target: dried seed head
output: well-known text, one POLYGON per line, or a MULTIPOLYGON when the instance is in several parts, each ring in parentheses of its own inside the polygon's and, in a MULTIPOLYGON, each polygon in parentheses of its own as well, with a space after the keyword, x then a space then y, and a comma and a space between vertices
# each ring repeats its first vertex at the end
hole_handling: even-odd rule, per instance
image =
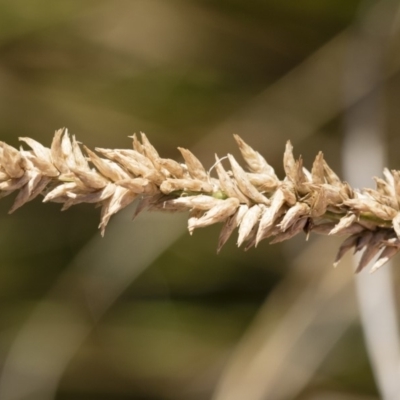
POLYGON ((217 156, 214 167, 219 179, 212 178, 200 162, 189 150, 180 149, 186 163, 180 164, 173 160, 161 158, 146 136, 141 133, 141 141, 133 134, 133 149, 97 149, 97 154, 84 146, 88 159, 83 155, 80 144, 63 129, 56 131, 50 149, 29 138, 20 138, 31 150, 16 149, 0 141, 0 198, 19 190, 10 213, 40 194, 44 195, 44 202, 50 201, 63 203, 63 210, 81 202, 93 203, 102 207, 100 227, 102 234, 111 216, 138 198, 135 216, 145 209, 175 212, 189 210, 189 231, 219 222, 224 222, 218 245, 218 252, 234 231, 238 227, 238 245, 245 243, 246 250, 256 245, 261 239, 272 237, 272 243, 286 240, 303 231, 337 235, 351 235, 340 247, 335 263, 339 262, 345 252, 354 247, 355 251, 364 250, 357 270, 363 269, 374 257, 379 255, 371 271, 378 269, 400 250, 400 171, 383 170, 385 179, 375 178, 377 189, 353 190, 346 182, 342 182, 325 161, 322 153, 318 153, 310 173, 303 165, 302 159, 295 160, 291 143, 287 143, 284 158, 285 177, 279 181, 273 169, 262 156, 239 137, 234 136, 250 172, 245 171, 232 155, 228 155, 231 170, 226 170, 217 156))

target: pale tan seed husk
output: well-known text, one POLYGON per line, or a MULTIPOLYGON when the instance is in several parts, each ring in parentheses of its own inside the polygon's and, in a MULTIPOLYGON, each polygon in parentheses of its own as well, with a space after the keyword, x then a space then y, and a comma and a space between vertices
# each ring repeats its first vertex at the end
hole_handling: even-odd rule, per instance
POLYGON ((372 271, 379 268, 400 250, 400 171, 385 169, 382 178, 375 178, 376 188, 354 189, 340 179, 328 165, 321 152, 317 155, 310 172, 304 167, 301 157, 295 159, 292 145, 288 142, 283 156, 285 175, 281 181, 262 155, 235 134, 235 139, 248 170, 241 166, 231 154, 221 158, 216 157, 216 163, 209 171, 190 150, 179 148, 185 163, 162 158, 145 134, 132 135, 132 149, 97 149, 93 151, 82 145, 64 129, 56 130, 50 147, 46 147, 33 139, 24 137, 19 140, 30 149, 17 149, 0 141, 0 198, 18 191, 11 212, 41 194, 44 202, 59 202, 64 210, 81 202, 92 203, 101 207, 101 221, 99 226, 103 235, 111 216, 137 199, 136 215, 144 210, 153 210, 174 212, 189 211, 188 231, 218 223, 223 224, 218 244, 218 252, 237 228, 239 246, 246 243, 245 249, 251 248, 265 238, 271 238, 272 243, 286 240, 304 231, 307 235, 311 232, 333 235, 351 235, 341 246, 335 261, 335 266, 349 249, 364 250, 358 269, 362 269, 376 256, 372 271), (223 158, 228 158, 231 169, 224 169, 223 158))

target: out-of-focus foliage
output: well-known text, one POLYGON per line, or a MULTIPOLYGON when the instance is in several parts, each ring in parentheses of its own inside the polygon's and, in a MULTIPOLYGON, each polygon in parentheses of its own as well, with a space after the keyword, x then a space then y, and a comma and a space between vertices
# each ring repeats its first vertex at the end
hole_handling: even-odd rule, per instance
MULTIPOLYGON (((264 244, 246 253, 231 242, 216 256, 219 227, 196 231, 192 238, 185 231, 185 218, 142 215, 131 223, 132 208, 113 220, 103 240, 98 236, 98 210, 86 204, 60 214, 58 205, 33 202, 10 216, 6 213, 13 200, 5 197, 0 203, 0 251, 0 398, 195 400, 210 400, 232 359, 238 360, 237 376, 246 375, 245 360, 256 356, 253 349, 264 348, 269 364, 260 364, 255 386, 268 383, 269 399, 376 399, 376 392, 357 320, 351 283, 352 273, 349 265, 330 271, 338 241, 311 237, 307 245, 301 237, 281 246, 264 244)), ((283 143, 290 138, 309 166, 316 152, 322 149, 332 167, 340 171, 341 117, 345 107, 339 86, 345 66, 346 36, 357 15, 360 0, 337 1, 141 0, 66 1, 16 0, 0 3, 0 139, 15 146, 19 136, 28 136, 49 145, 54 130, 64 126, 90 147, 128 147, 132 132, 145 131, 162 156, 177 158, 176 146, 189 147, 211 168, 214 151, 220 156, 237 151, 231 134, 238 133, 266 157, 280 174, 283 143)), ((388 60, 387 129, 391 149, 398 147, 398 115, 394 106, 398 97, 397 57, 393 51, 388 60)), ((396 151, 390 149, 392 167, 400 167, 396 151)), ((361 92, 355 103, 369 94, 361 92)))

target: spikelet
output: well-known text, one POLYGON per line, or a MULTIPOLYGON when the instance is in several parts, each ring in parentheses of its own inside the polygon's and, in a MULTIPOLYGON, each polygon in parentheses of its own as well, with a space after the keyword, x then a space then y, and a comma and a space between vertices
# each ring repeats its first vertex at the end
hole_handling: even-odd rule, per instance
POLYGON ((161 157, 145 134, 133 135, 132 149, 99 149, 95 152, 80 144, 64 129, 56 130, 50 149, 32 139, 24 137, 19 140, 30 149, 16 149, 0 141, 0 198, 18 191, 10 213, 41 194, 44 202, 59 202, 63 210, 80 203, 93 203, 101 207, 100 231, 103 235, 111 216, 137 199, 135 216, 144 210, 175 212, 189 211, 188 226, 190 234, 197 228, 223 223, 218 244, 219 252, 236 228, 238 232, 237 245, 249 249, 265 238, 271 238, 271 244, 287 240, 302 232, 308 235, 312 232, 330 235, 350 235, 340 246, 334 263, 335 267, 349 250, 363 251, 357 271, 361 270, 375 258, 371 271, 376 271, 400 251, 400 171, 384 169, 383 178, 375 178, 376 189, 355 190, 341 180, 328 165, 321 152, 317 155, 310 171, 304 168, 302 158, 295 159, 292 145, 288 141, 284 154, 283 163, 286 176, 281 181, 263 156, 253 149, 238 136, 234 136, 248 170, 242 167, 231 154, 217 160, 209 172, 194 154, 186 149, 178 148, 183 158, 183 163, 161 157), (230 169, 225 168, 223 159, 228 159, 230 169))

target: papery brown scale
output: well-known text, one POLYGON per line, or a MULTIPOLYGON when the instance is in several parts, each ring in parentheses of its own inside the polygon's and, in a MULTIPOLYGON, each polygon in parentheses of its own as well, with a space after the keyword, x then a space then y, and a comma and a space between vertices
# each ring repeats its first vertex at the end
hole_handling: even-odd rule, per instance
POLYGON ((245 240, 247 240, 252 230, 258 222, 262 213, 265 209, 265 206, 259 205, 254 205, 249 208, 242 218, 239 228, 237 246, 240 247, 245 240))
POLYGON ((186 170, 185 169, 182 165, 175 161, 171 159, 160 159, 159 162, 161 166, 167 170, 172 177, 181 179, 185 178, 185 174, 186 170))
POLYGON ((380 230, 373 234, 373 235, 366 246, 358 265, 356 269, 356 273, 358 273, 364 269, 380 251, 381 247, 381 242, 387 238, 387 231, 380 230))
POLYGON ((117 186, 113 194, 108 199, 104 201, 104 206, 103 204, 102 211, 101 222, 99 226, 102 236, 104 236, 105 229, 112 215, 113 215, 134 201, 137 196, 138 195, 125 188, 117 186))
POLYGON ((230 162, 232 169, 233 174, 235 178, 237 184, 241 192, 256 203, 260 203, 262 204, 269 205, 270 203, 269 199, 262 195, 251 183, 246 173, 240 166, 237 162, 232 155, 228 154, 228 158, 230 162))
POLYGON ((325 175, 323 157, 323 153, 319 152, 314 161, 311 172, 312 178, 312 182, 315 184, 321 184, 325 183, 325 175))
POLYGON ((188 191, 208 193, 213 193, 213 187, 210 183, 195 179, 166 179, 161 183, 160 189, 164 194, 168 194, 174 191, 188 191))
POLYGON ((20 137, 19 140, 26 143, 32 149, 33 153, 30 159, 34 164, 40 166, 38 169, 43 173, 49 176, 58 176, 59 172, 52 163, 51 153, 50 149, 45 147, 38 142, 30 138, 24 137, 20 137))
POLYGON ((61 139, 61 148, 62 156, 65 161, 65 162, 68 167, 68 169, 75 168, 77 167, 77 164, 76 164, 71 141, 70 136, 67 129, 65 129, 61 139))
POLYGON ((284 156, 284 167, 287 178, 292 182, 297 192, 298 192, 302 195, 308 194, 308 190, 304 183, 307 183, 308 180, 306 176, 303 171, 303 161, 301 157, 296 161, 293 155, 293 147, 290 142, 287 142, 285 151, 284 156))
POLYGON ((25 152, 24 154, 25 160, 31 162, 34 168, 41 172, 42 175, 55 178, 55 177, 59 177, 60 173, 53 165, 47 162, 47 161, 35 156, 36 155, 31 152, 25 152))
MULTIPOLYGON (((141 176, 149 175, 156 171, 151 161, 144 156, 132 150, 125 150, 121 149, 112 151, 112 155, 114 160, 121 164, 124 168, 136 175, 141 176)), ((164 179, 163 178, 160 174, 160 179, 164 179)), ((95 149, 98 151, 100 149, 95 149)), ((103 155, 107 156, 106 154, 103 155)))
POLYGON ((195 196, 179 197, 179 198, 171 200, 172 204, 183 205, 189 209, 193 208, 207 211, 221 203, 226 200, 217 199, 210 196, 204 195, 197 195, 195 196))
POLYGON ((81 170, 88 171, 88 173, 91 169, 89 166, 88 162, 85 157, 77 140, 76 139, 75 134, 74 136, 73 134, 71 143, 72 145, 72 150, 76 168, 81 170))
POLYGON ((93 191, 83 191, 79 189, 73 190, 66 192, 68 199, 65 203, 64 207, 62 209, 63 211, 72 206, 77 204, 84 203, 94 203, 98 205, 103 201, 107 199, 114 194, 115 190, 116 190, 116 186, 110 183, 104 188, 99 190, 93 191))
POLYGON ((87 188, 96 190, 104 188, 108 183, 108 180, 107 180, 99 174, 97 172, 93 171, 80 170, 75 168, 71 168, 71 170, 75 175, 87 188))
POLYGON ((392 197, 379 192, 373 189, 365 188, 364 190, 363 188, 363 193, 367 194, 378 203, 382 205, 384 205, 394 209, 394 210, 398 210, 398 203, 396 197, 392 197))
POLYGON ((392 237, 386 240, 383 240, 382 242, 382 246, 391 247, 399 247, 400 249, 400 239, 396 236, 397 237, 392 237))
POLYGON ((154 204, 158 204, 158 203, 162 197, 165 197, 160 193, 155 193, 157 194, 147 197, 142 197, 138 202, 135 209, 132 219, 134 219, 142 212, 149 209, 154 204))
POLYGON ((306 169, 303 165, 302 172, 303 170, 303 175, 304 175, 306 179, 306 183, 312 183, 312 175, 310 171, 306 169))
POLYGON ((145 134, 146 133, 141 132, 142 148, 144 152, 144 153, 152 162, 157 164, 160 157, 157 151, 154 147, 150 142, 145 134))
POLYGON ((386 196, 391 197, 395 194, 394 191, 394 189, 389 183, 382 179, 377 177, 373 177, 376 183, 376 188, 379 193, 386 196))
POLYGON ((325 190, 323 186, 319 186, 319 187, 314 189, 312 195, 312 196, 309 201, 310 209, 311 207, 311 212, 310 214, 312 218, 316 218, 322 216, 326 211, 329 203, 325 190))
MULTIPOLYGON (((336 228, 337 224, 333 222, 324 222, 324 223, 313 225, 311 231, 323 235, 330 235, 332 230, 336 228)), ((354 223, 350 225, 340 229, 335 235, 353 235, 357 233, 357 234, 362 232, 365 231, 365 227, 361 225, 359 221, 356 223, 354 223)))
POLYGON ((329 233, 329 235, 333 235, 337 234, 346 229, 351 225, 357 220, 357 216, 354 214, 348 214, 340 219, 339 223, 335 225, 335 226, 329 233))
POLYGON ((257 223, 254 227, 250 233, 247 238, 247 241, 245 242, 244 251, 247 251, 252 248, 257 246, 257 235, 259 223, 257 223))
POLYGON ((365 227, 363 226, 358 222, 356 223, 354 223, 340 230, 336 235, 340 236, 343 235, 352 235, 358 233, 360 233, 365 230, 365 227))
POLYGON ((339 185, 335 185, 339 188, 340 192, 342 198, 346 200, 349 199, 354 198, 354 191, 351 187, 347 182, 343 182, 339 185))
POLYGON ((197 228, 204 227, 220 222, 225 221, 229 217, 235 213, 240 204, 238 200, 234 198, 228 198, 215 206, 208 211, 202 216, 195 221, 189 228, 189 231, 193 231, 193 229, 197 228))
POLYGON ((60 197, 64 197, 68 194, 67 193, 77 188, 78 186, 76 182, 70 182, 62 184, 61 184, 52 189, 49 193, 47 193, 43 200, 43 202, 56 201, 54 200, 60 197))
POLYGON ((129 137, 133 139, 133 149, 141 154, 145 154, 144 153, 143 145, 142 145, 137 137, 136 133, 129 137))
POLYGON ((358 197, 358 198, 345 201, 344 203, 349 206, 357 210, 366 212, 370 212, 375 215, 379 218, 389 221, 393 219, 397 213, 395 209, 379 203, 372 199, 369 199, 365 197, 358 197))
POLYGON ((368 246, 373 237, 375 233, 371 231, 363 231, 363 232, 359 234, 358 240, 355 246, 355 253, 361 250, 365 247, 368 246))
POLYGON ((130 179, 125 179, 118 181, 115 182, 115 184, 126 188, 130 190, 135 193, 140 194, 153 195, 159 192, 156 186, 152 182, 145 178, 128 178, 130 179))
POLYGON ((374 273, 375 272, 384 265, 400 251, 400 247, 385 247, 381 253, 376 261, 371 268, 370 273, 374 273))
POLYGON ((322 159, 324 169, 325 177, 327 183, 340 188, 342 184, 342 182, 335 172, 333 171, 327 163, 325 159, 322 159))
POLYGON ((157 184, 161 184, 164 180, 164 177, 153 168, 155 167, 149 168, 147 165, 140 163, 132 157, 122 154, 122 152, 103 149, 95 149, 99 152, 111 160, 115 161, 135 176, 141 176, 149 179, 153 181, 157 184))
POLYGON ((282 191, 285 201, 288 206, 293 206, 297 203, 298 199, 297 198, 296 191, 292 182, 288 180, 284 180, 280 185, 280 190, 282 191))
POLYGON ((13 193, 15 192, 12 191, 0 191, 0 199, 4 198, 8 196, 13 193))
POLYGON ((250 203, 249 199, 243 194, 237 186, 235 181, 230 178, 229 174, 225 170, 217 155, 215 155, 216 161, 215 167, 218 177, 221 188, 224 193, 229 197, 234 197, 239 199, 240 203, 249 205, 250 203))
POLYGON ((220 233, 218 242, 217 253, 219 253, 223 246, 228 240, 232 234, 235 229, 239 226, 244 216, 249 208, 246 204, 241 204, 233 215, 226 220, 220 233))
POLYGON ((60 129, 55 132, 52 142, 51 147, 51 154, 52 162, 57 169, 63 174, 69 173, 69 169, 67 163, 65 162, 62 147, 62 138, 64 130, 65 129, 60 129))
POLYGON ((247 175, 251 184, 256 187, 259 192, 264 193, 270 193, 274 192, 277 188, 279 184, 279 180, 276 180, 269 175, 265 174, 251 173, 247 173, 247 175))
POLYGON ((400 238, 400 213, 397 213, 395 217, 393 218, 392 222, 393 228, 398 238, 400 238))
POLYGON ((284 154, 283 162, 286 175, 291 181, 295 183, 297 178, 297 171, 296 162, 293 153, 293 147, 290 141, 287 141, 284 154))
POLYGON ((9 211, 10 215, 12 213, 26 203, 32 200, 40 194, 45 188, 52 179, 48 177, 44 177, 39 173, 32 171, 30 175, 29 183, 25 184, 16 197, 14 203, 9 211))
POLYGON ((310 208, 307 204, 303 203, 297 203, 287 211, 282 220, 280 224, 280 229, 281 227, 282 232, 284 232, 299 219, 305 216, 309 216, 310 208))
POLYGON ((285 211, 284 206, 285 202, 285 198, 282 190, 278 189, 274 194, 271 200, 271 205, 265 208, 261 217, 257 234, 256 245, 265 237, 265 235, 273 226, 278 217, 282 215, 285 211))
POLYGON ((144 154, 142 154, 134 150, 128 149, 119 149, 114 151, 123 156, 128 160, 134 160, 138 165, 142 165, 146 167, 151 170, 156 170, 155 166, 151 160, 144 154))
POLYGON ((99 157, 99 156, 85 146, 84 147, 85 151, 88 155, 91 162, 102 175, 107 178, 114 182, 125 179, 129 179, 132 177, 123 169, 117 164, 110 161, 110 160, 99 157))
MULTIPOLYGON (((259 230, 259 222, 257 222, 247 237, 244 248, 244 251, 247 251, 252 248, 257 246, 258 242, 257 241, 257 234, 259 230)), ((269 236, 271 235, 266 235, 265 238, 269 236)))
POLYGON ((355 234, 345 239, 344 241, 341 245, 336 256, 333 266, 336 267, 339 263, 345 254, 351 249, 356 246, 360 238, 360 234, 355 234))
POLYGON ((191 210, 187 206, 182 204, 178 204, 174 202, 174 199, 168 199, 151 204, 148 208, 148 211, 152 211, 171 212, 180 212, 187 211, 191 210))
POLYGON ((192 178, 200 180, 206 182, 208 181, 208 175, 202 164, 194 154, 187 149, 182 148, 178 146, 178 149, 182 155, 185 161, 185 163, 187 167, 188 172, 192 178))
POLYGON ((300 156, 298 160, 296 162, 296 189, 302 193, 307 193, 308 191, 304 186, 305 183, 308 183, 308 179, 304 171, 306 170, 303 166, 303 160, 301 156, 300 156))
POLYGON ((192 209, 189 213, 188 224, 188 230, 190 235, 192 235, 198 221, 205 213, 203 210, 196 209, 192 209))
POLYGON ((391 171, 393 177, 394 185, 394 189, 397 201, 400 206, 400 171, 394 170, 391 171))
POLYGON ((2 166, 9 177, 14 179, 21 178, 24 174, 24 170, 22 167, 23 162, 22 157, 19 151, 11 146, 3 142, 0 142, 0 145, 2 145, 3 151, 3 156, 1 162, 2 166))
POLYGON ((394 196, 395 194, 395 183, 394 178, 391 172, 388 168, 384 168, 383 172, 384 178, 385 178, 387 183, 390 187, 391 192, 394 196))
POLYGON ((233 232, 236 228, 237 227, 236 220, 236 216, 238 212, 237 210, 236 213, 227 219, 223 225, 219 235, 217 250, 217 255, 221 250, 222 248, 229 239, 233 232))
POLYGON ((255 173, 260 174, 264 174, 270 176, 274 180, 278 180, 274 170, 260 154, 260 153, 256 151, 250 146, 241 139, 239 135, 234 134, 233 136, 237 143, 243 158, 246 162, 250 170, 255 173))
POLYGON ((307 222, 307 218, 304 218, 304 217, 299 219, 285 231, 281 232, 274 236, 275 237, 271 240, 270 244, 273 244, 281 242, 288 240, 292 238, 301 232, 302 232, 307 222))
POLYGON ((325 197, 328 205, 341 206, 343 202, 347 199, 347 196, 344 196, 341 189, 332 185, 328 184, 322 184, 319 188, 323 188, 324 194, 325 197))
POLYGON ((157 172, 165 177, 170 177, 170 174, 168 170, 164 168, 161 162, 161 159, 157 151, 154 147, 150 142, 147 137, 142 131, 141 133, 142 141, 144 153, 152 164, 152 165, 157 172))
POLYGON ((336 224, 337 223, 331 222, 324 222, 320 223, 317 223, 312 225, 311 228, 311 232, 324 235, 329 235, 330 232, 335 228, 336 224))
POLYGON ((25 185, 29 180, 29 176, 30 175, 26 174, 20 178, 10 179, 6 181, 0 183, 0 191, 7 191, 12 192, 19 189, 25 185))

